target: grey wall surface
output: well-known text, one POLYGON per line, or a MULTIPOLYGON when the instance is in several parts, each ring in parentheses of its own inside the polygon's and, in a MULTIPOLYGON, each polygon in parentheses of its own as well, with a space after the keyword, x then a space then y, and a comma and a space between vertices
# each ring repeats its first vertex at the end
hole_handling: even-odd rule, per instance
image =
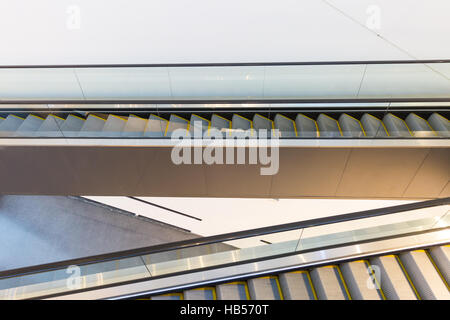
POLYGON ((0 194, 37 195, 139 196, 188 197, 295 198, 315 197, 332 198, 359 198, 426 199, 449 196, 450 158, 450 147, 436 147, 430 148, 426 145, 413 147, 313 147, 280 147, 279 152, 279 172, 275 175, 260 175, 261 164, 229 165, 216 164, 210 165, 174 164, 171 158, 172 147, 100 146, 59 146, 31 145, 27 146, 6 146, 0 148, 0 194))
POLYGON ((0 271, 34 265, 135 248, 188 239, 197 237, 196 235, 173 227, 131 216, 120 210, 114 209, 74 197, 54 196, 0 196, 0 271))

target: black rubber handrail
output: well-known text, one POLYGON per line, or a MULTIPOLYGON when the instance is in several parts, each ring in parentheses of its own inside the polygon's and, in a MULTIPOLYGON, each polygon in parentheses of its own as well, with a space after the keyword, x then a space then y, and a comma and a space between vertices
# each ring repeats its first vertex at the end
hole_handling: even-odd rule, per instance
POLYGON ((70 64, 48 65, 0 65, 0 69, 8 69, 19 68, 23 69, 30 68, 109 68, 140 67, 200 67, 245 66, 280 66, 287 65, 285 66, 308 65, 343 65, 366 64, 412 64, 449 63, 450 59, 427 59, 423 60, 374 60, 366 61, 362 60, 358 61, 310 61, 298 62, 294 61, 278 62, 234 62, 200 63, 169 63, 137 64, 70 64))
POLYGON ((10 277, 23 275, 33 273, 38 273, 58 269, 72 265, 82 265, 114 260, 149 254, 175 250, 230 241, 257 236, 301 229, 311 227, 381 216, 444 205, 450 204, 450 197, 419 202, 356 212, 307 220, 303 221, 284 224, 247 230, 199 238, 180 241, 117 252, 92 256, 33 266, 2 271, 0 273, 0 279, 10 277))

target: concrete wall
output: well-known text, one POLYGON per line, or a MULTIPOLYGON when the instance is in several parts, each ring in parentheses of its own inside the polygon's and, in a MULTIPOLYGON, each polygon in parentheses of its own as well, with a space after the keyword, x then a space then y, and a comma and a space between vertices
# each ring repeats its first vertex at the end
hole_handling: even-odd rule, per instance
POLYGON ((0 196, 0 271, 10 269, 111 252, 193 238, 198 237, 191 233, 159 223, 139 218, 118 209, 114 209, 74 197, 54 196, 0 196))

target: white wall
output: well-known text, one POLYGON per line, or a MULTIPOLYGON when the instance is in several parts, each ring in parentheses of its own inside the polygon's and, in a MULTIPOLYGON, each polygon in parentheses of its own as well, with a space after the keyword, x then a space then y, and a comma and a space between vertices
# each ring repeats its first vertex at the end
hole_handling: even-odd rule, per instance
POLYGON ((151 63, 279 61, 363 60, 406 59, 437 59, 450 58, 450 18, 450 0, 330 0, 326 1, 308 0, 106 0, 0 0, 0 65, 31 64, 151 63), (380 37, 365 27, 369 15, 365 12, 371 4, 380 7, 380 37), (76 11, 66 12, 74 5, 80 9, 80 19, 76 20, 76 11))

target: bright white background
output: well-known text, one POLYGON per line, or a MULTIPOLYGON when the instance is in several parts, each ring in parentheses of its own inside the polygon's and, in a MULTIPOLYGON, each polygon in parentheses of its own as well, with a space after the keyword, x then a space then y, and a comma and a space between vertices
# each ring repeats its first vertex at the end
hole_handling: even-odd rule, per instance
POLYGON ((416 59, 439 59, 450 58, 450 18, 450 1, 445 0, 260 0, 35 0, 0 0, 0 65, 39 64, 147 63, 291 61, 416 59), (366 23, 369 16, 366 11, 371 4, 380 7, 380 29, 375 32, 367 29, 366 23), (79 22, 74 22, 67 10, 75 4, 80 9, 79 22))

